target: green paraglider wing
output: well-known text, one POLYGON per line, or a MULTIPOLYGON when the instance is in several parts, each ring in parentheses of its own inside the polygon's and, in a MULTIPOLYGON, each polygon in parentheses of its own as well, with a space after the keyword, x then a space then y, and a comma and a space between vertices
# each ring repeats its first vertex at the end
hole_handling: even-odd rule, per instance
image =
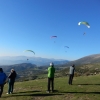
POLYGON ((26 50, 23 52, 31 52, 35 54, 35 52, 31 50, 26 50))
POLYGON ((90 28, 90 26, 88 22, 82 21, 83 22, 79 22, 78 25, 84 24, 85 25, 89 28, 90 28))

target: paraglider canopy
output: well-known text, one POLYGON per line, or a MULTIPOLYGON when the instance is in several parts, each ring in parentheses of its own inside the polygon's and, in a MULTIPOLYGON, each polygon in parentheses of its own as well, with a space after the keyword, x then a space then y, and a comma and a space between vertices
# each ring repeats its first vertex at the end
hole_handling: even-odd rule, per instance
POLYGON ((64 46, 68 48, 70 47, 66 46, 64 46))
POLYGON ((35 54, 35 52, 31 50, 26 50, 23 52, 31 52, 35 54))
POLYGON ((57 36, 51 36, 51 38, 57 38, 57 36))
MULTIPOLYGON (((51 36, 51 38, 57 38, 57 36, 51 36)), ((54 42, 55 44, 55 41, 54 42)))
POLYGON ((84 24, 85 25, 89 28, 90 28, 90 26, 88 22, 84 21, 80 22, 79 21, 78 25, 84 24))

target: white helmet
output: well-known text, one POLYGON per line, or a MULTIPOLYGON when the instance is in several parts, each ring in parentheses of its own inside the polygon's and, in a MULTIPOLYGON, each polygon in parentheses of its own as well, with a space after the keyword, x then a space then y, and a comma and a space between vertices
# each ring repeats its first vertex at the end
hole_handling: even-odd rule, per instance
POLYGON ((54 65, 51 61, 50 66, 54 65))

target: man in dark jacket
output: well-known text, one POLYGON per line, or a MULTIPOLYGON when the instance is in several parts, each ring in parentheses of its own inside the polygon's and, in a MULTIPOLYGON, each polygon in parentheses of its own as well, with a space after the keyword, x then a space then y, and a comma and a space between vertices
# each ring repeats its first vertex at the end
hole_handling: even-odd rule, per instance
POLYGON ((5 73, 4 73, 2 68, 0 68, 0 98, 3 92, 4 85, 6 82, 7 77, 5 73))
POLYGON ((16 76, 16 73, 14 69, 11 69, 11 72, 8 77, 8 81, 9 85, 8 92, 7 94, 9 94, 13 93, 14 84, 16 76))
POLYGON ((52 63, 50 63, 50 67, 48 67, 48 88, 47 93, 50 93, 50 84, 51 82, 52 90, 53 93, 54 89, 54 75, 55 71, 54 64, 52 63))

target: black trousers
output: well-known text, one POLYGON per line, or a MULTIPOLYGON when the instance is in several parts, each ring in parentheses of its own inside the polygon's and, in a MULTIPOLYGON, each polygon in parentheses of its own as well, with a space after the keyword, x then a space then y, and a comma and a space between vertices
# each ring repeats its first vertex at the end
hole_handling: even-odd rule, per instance
POLYGON ((0 98, 2 94, 3 93, 3 89, 4 85, 0 85, 0 98))
POLYGON ((10 80, 9 83, 8 93, 10 94, 10 92, 13 93, 14 84, 15 80, 10 80))
POLYGON ((51 85, 51 90, 54 91, 54 78, 48 78, 48 91, 50 91, 50 87, 51 85))
POLYGON ((68 83, 72 85, 72 81, 73 81, 74 74, 70 74, 69 77, 69 82, 68 83))

